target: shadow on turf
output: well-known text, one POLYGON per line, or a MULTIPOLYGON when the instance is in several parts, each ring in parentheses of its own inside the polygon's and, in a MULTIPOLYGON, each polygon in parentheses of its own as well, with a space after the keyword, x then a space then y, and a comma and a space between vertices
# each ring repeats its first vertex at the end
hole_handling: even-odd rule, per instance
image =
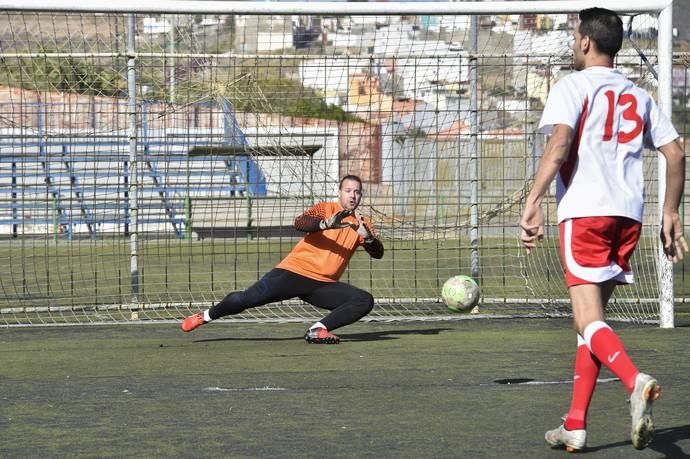
MULTIPOLYGON (((340 335, 341 339, 343 343, 352 342, 358 342, 397 339, 397 336, 404 335, 436 335, 444 331, 448 330, 448 328, 435 328, 433 329, 399 330, 381 331, 340 335)), ((195 343, 223 341, 284 341, 303 340, 302 336, 298 337, 236 337, 214 338, 194 340, 195 343)))
POLYGON ((676 443, 680 441, 690 439, 690 425, 686 425, 657 430, 655 433, 653 442, 649 447, 653 450, 662 454, 667 458, 685 458, 690 457, 688 453, 683 451, 676 443))
MULTIPOLYGON (((663 455, 664 458, 688 458, 690 455, 682 450, 676 443, 685 440, 690 439, 690 424, 682 426, 656 430, 652 442, 648 448, 663 455)), ((595 451, 621 447, 630 445, 630 439, 625 441, 617 442, 604 445, 590 447, 586 448, 589 453, 595 451)))
POLYGON ((365 341, 372 341, 397 339, 397 336, 404 335, 437 335, 442 332, 448 330, 448 328, 436 328, 432 329, 401 330, 381 331, 349 334, 341 336, 342 340, 346 342, 365 341))

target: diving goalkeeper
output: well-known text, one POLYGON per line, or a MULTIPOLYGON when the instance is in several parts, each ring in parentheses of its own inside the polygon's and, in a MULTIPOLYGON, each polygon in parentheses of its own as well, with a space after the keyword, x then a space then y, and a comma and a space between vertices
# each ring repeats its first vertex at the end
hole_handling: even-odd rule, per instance
POLYGON ((330 310, 329 314, 308 329, 303 338, 309 343, 336 344, 341 340, 331 331, 355 322, 368 314, 373 309, 374 299, 370 293, 339 280, 356 249, 361 245, 373 259, 383 258, 384 247, 374 230, 370 221, 362 215, 358 208, 362 198, 362 181, 357 175, 346 175, 340 180, 337 201, 317 203, 295 219, 294 225, 296 229, 306 234, 279 264, 248 289, 231 293, 208 310, 191 315, 183 320, 181 325, 183 332, 189 332, 204 324, 221 317, 240 313, 247 309, 292 298, 298 298, 317 307, 330 310))

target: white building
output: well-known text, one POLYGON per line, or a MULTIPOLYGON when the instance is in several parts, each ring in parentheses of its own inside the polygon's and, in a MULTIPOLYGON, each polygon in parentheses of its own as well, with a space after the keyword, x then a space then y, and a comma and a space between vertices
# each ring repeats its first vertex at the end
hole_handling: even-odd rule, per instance
POLYGON ((142 22, 144 34, 156 34, 169 33, 171 29, 171 26, 169 21, 165 19, 152 17, 144 17, 142 22))

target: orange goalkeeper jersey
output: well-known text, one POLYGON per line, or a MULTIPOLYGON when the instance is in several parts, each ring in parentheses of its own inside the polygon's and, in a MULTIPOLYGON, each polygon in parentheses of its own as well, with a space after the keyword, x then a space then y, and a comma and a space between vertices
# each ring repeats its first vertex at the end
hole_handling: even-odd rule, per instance
MULTIPOLYGON (((293 272, 318 281, 333 282, 339 280, 354 252, 364 241, 353 228, 347 227, 346 228, 321 230, 308 233, 276 267, 293 272)), ((337 202, 321 202, 306 210, 303 215, 317 216, 322 219, 327 219, 344 208, 337 202)), ((354 216, 349 216, 342 221, 349 223, 358 223, 354 216)), ((365 224, 374 232, 370 222, 365 216, 365 224)))

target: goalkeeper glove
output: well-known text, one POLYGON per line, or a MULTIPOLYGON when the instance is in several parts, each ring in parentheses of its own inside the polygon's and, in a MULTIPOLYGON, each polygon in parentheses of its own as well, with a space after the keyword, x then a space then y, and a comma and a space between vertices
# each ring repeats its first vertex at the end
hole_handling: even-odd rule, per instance
POLYGON ((319 226, 321 230, 332 229, 346 228, 351 224, 343 222, 343 219, 351 215, 351 211, 347 210, 343 210, 338 212, 329 218, 320 221, 319 226))
POLYGON ((359 210, 360 209, 355 209, 354 213, 359 225, 353 225, 353 229, 355 229, 360 236, 364 239, 365 243, 371 243, 375 238, 371 231, 367 226, 364 221, 364 217, 359 210))

